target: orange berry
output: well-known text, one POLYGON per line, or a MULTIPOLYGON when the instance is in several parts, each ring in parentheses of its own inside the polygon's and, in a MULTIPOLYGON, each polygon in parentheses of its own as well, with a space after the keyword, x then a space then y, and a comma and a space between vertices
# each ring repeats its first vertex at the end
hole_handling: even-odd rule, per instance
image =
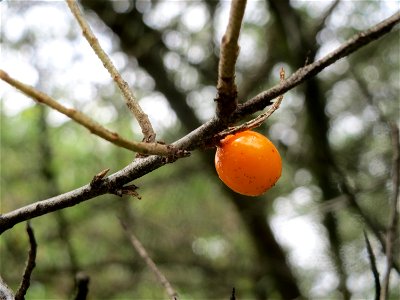
POLYGON ((252 131, 244 131, 225 137, 217 148, 215 159, 215 167, 220 179, 230 188, 234 191, 241 194, 251 196, 257 196, 262 194, 272 187, 277 182, 281 175, 282 169, 282 165, 281 158, 277 149, 269 139, 259 133, 252 131))

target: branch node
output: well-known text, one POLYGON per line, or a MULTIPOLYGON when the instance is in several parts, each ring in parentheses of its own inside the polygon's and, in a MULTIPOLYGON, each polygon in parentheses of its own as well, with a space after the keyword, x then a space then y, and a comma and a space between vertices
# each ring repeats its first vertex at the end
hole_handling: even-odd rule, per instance
MULTIPOLYGON (((281 94, 275 100, 271 101, 273 103, 268 110, 255 118, 249 121, 238 126, 230 127, 223 131, 215 135, 206 142, 206 147, 215 147, 220 141, 222 139, 228 135, 252 129, 260 126, 267 119, 279 108, 285 94, 281 94)), ((285 71, 283 67, 282 67, 279 74, 280 78, 280 82, 283 83, 285 79, 285 71)))
POLYGON ((110 170, 110 168, 108 168, 103 170, 94 176, 90 183, 91 188, 92 187, 96 187, 100 185, 102 183, 105 176, 110 170))
POLYGON ((67 4, 82 30, 82 33, 95 53, 101 61, 120 90, 130 110, 137 120, 146 139, 153 142, 155 138, 155 134, 150 121, 148 117, 141 108, 129 87, 127 83, 122 77, 107 54, 103 49, 100 44, 83 15, 76 1, 74 0, 66 0, 67 4))
POLYGON ((128 185, 121 187, 123 188, 117 188, 109 192, 120 197, 121 197, 125 195, 129 195, 140 200, 141 198, 141 197, 136 190, 140 188, 139 187, 133 184, 129 185, 128 185))
POLYGON ((217 103, 216 116, 225 123, 227 123, 230 117, 237 107, 237 87, 235 83, 235 67, 240 49, 238 42, 242 22, 246 5, 246 0, 234 0, 231 4, 229 20, 226 30, 222 38, 221 42, 220 57, 218 69, 217 96, 215 100, 217 103))
POLYGON ((191 154, 191 152, 183 149, 179 149, 175 148, 171 145, 168 145, 168 147, 171 147, 171 155, 163 157, 163 163, 165 164, 172 163, 179 159, 180 158, 189 157, 191 154))
MULTIPOLYGON (((232 113, 236 110, 238 102, 237 96, 238 94, 237 90, 236 85, 233 78, 232 81, 231 85, 232 89, 231 90, 226 88, 220 87, 218 89, 218 93, 217 98, 214 99, 215 102, 217 102, 217 108, 216 113, 218 118, 225 122, 228 120, 232 113)), ((224 82, 224 86, 228 86, 229 85, 224 82)))

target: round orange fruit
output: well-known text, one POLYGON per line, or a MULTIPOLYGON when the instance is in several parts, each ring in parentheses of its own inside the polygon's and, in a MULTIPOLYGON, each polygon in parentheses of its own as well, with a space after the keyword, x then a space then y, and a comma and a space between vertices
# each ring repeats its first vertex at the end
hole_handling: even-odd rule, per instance
POLYGON ((282 162, 279 152, 270 140, 264 136, 254 131, 245 131, 230 135, 223 139, 217 147, 215 158, 215 167, 220 179, 230 188, 234 191, 241 194, 251 196, 257 196, 262 194, 272 187, 277 182, 281 175, 282 169, 282 162))

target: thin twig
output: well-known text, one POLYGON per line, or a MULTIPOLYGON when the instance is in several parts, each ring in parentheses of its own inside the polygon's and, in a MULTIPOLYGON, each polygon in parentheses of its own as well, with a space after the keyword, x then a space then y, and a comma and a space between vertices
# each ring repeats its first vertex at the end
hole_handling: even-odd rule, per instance
MULTIPOLYGON (((380 224, 376 223, 369 215, 365 213, 358 203, 356 193, 351 189, 349 184, 345 180, 341 186, 345 195, 346 195, 349 202, 351 206, 355 211, 356 213, 360 215, 364 222, 371 230, 381 245, 384 252, 386 252, 386 240, 382 232, 383 229, 381 228, 380 224)), ((393 260, 393 267, 400 275, 400 266, 393 260)), ((340 171, 338 174, 342 174, 340 171)))
POLYGON ((121 91, 126 101, 128 107, 136 118, 141 128, 146 142, 155 142, 155 138, 156 136, 148 117, 144 112, 138 103, 130 89, 128 84, 122 77, 108 56, 102 48, 98 40, 92 31, 89 25, 86 21, 76 1, 77 0, 66 0, 67 3, 72 13, 78 22, 82 30, 84 36, 111 76, 121 91))
POLYGON ((326 21, 332 14, 340 2, 342 0, 335 0, 328 8, 317 22, 317 24, 316 24, 313 32, 315 32, 310 36, 315 36, 322 30, 325 25, 326 21))
POLYGON ((230 15, 226 31, 222 39, 220 53, 220 57, 218 69, 218 77, 217 88, 218 94, 215 100, 217 103, 217 116, 223 119, 227 119, 236 108, 237 104, 237 88, 235 82, 235 69, 237 58, 239 54, 239 49, 238 41, 242 22, 246 5, 246 0, 234 0, 231 2, 230 15))
POLYGON ((364 237, 366 245, 368 256, 370 263, 371 270, 374 278, 375 288, 375 300, 379 300, 381 288, 380 284, 379 273, 376 265, 376 261, 375 256, 368 237, 366 232, 364 229, 364 237))
POLYGON ((231 295, 230 300, 236 300, 235 289, 236 288, 232 288, 232 292, 231 295))
POLYGON ((20 285, 16 294, 15 297, 16 300, 21 300, 25 299, 25 295, 30 285, 30 280, 32 272, 36 264, 35 261, 36 259, 37 245, 32 227, 31 228, 30 223, 28 220, 26 229, 29 239, 30 249, 28 255, 28 257, 25 269, 20 285))
POLYGON ((129 150, 146 154, 154 154, 167 156, 176 153, 174 147, 158 143, 137 142, 125 139, 118 134, 107 129, 83 113, 75 109, 65 107, 54 99, 40 91, 11 77, 11 76, 4 71, 0 69, 0 79, 1 79, 33 99, 38 102, 46 105, 69 117, 76 122, 87 128, 90 132, 118 146, 129 150))
MULTIPOLYGON (((394 188, 393 193, 393 199, 397 199, 399 191, 398 193, 399 184, 398 179, 400 170, 396 158, 397 155, 396 152, 394 139, 395 139, 393 135, 396 131, 396 125, 392 124, 389 119, 382 110, 380 106, 374 101, 374 97, 373 92, 368 87, 365 81, 356 73, 351 69, 350 72, 357 83, 360 90, 364 96, 364 99, 366 99, 368 104, 372 105, 376 109, 378 113, 378 120, 386 125, 391 128, 392 135, 393 153, 393 163, 392 180, 394 188)), ((384 229, 373 228, 373 226, 370 226, 375 235, 378 239, 381 244, 383 251, 385 254, 389 251, 388 247, 388 236, 382 233, 384 229)), ((392 266, 400 275, 400 268, 398 262, 393 259, 392 266)), ((360 213, 366 222, 372 224, 367 215, 360 213)), ((393 217, 393 212, 396 210, 391 210, 392 214, 391 216, 393 217)), ((358 206, 359 213, 362 209, 358 206)), ((389 233, 389 228, 386 232, 389 233)), ((392 217, 390 220, 393 220, 392 217)))
POLYGON ((158 268, 154 262, 150 257, 142 244, 122 220, 120 218, 120 222, 124 230, 128 236, 132 245, 144 261, 151 271, 155 274, 158 281, 164 288, 166 292, 171 300, 177 300, 178 296, 176 292, 165 276, 163 274, 158 268))
POLYGON ((76 294, 74 298, 76 300, 86 300, 89 290, 89 286, 90 278, 86 273, 82 272, 78 272, 75 277, 76 285, 76 290, 77 288, 76 294))
POLYGON ((391 212, 390 221, 387 231, 386 236, 386 270, 383 281, 383 287, 380 299, 385 300, 389 298, 389 289, 390 277, 391 271, 393 267, 393 259, 394 245, 396 241, 397 237, 397 227, 399 216, 398 204, 399 202, 399 192, 400 156, 400 147, 399 128, 394 124, 392 124, 391 129, 392 134, 393 156, 393 172, 392 176, 393 192, 393 197, 391 202, 390 211, 391 212))
POLYGON ((299 69, 283 82, 280 84, 266 91, 260 93, 239 107, 232 116, 232 122, 242 119, 245 116, 260 110, 264 109, 264 107, 271 104, 270 101, 280 95, 319 73, 324 69, 340 59, 353 53, 362 47, 378 39, 391 31, 394 26, 400 22, 400 11, 372 27, 355 35, 336 49, 320 59, 299 69))
MULTIPOLYGON (((122 186, 166 164, 166 162, 161 156, 151 156, 145 158, 137 159, 121 170, 109 176, 101 183, 99 187, 94 188, 87 185, 49 199, 36 202, 4 214, 0 216, 0 234, 21 222, 65 208, 92 199, 109 191, 109 186, 122 186)), ((363 32, 357 34, 338 48, 319 60, 300 69, 283 82, 272 88, 259 94, 239 107, 231 117, 232 122, 238 121, 249 115, 265 108, 266 106, 271 104, 271 100, 284 93, 320 72, 325 68, 341 58, 352 53, 366 45, 382 37, 389 32, 400 21, 400 13, 397 13, 363 32)), ((226 124, 218 118, 212 119, 172 144, 178 149, 194 150, 203 146, 205 141, 213 136, 225 128, 226 124)))

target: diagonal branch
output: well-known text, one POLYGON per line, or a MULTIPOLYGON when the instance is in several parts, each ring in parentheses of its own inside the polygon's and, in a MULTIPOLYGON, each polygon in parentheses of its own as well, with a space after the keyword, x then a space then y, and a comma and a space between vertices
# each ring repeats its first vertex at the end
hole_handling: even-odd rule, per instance
POLYGON ((46 105, 69 117, 76 122, 87 128, 90 132, 118 146, 129 150, 146 154, 169 155, 173 154, 175 150, 173 147, 157 143, 153 143, 137 142, 125 139, 118 134, 107 129, 83 113, 75 109, 65 107, 49 96, 36 89, 17 80, 8 75, 6 72, 0 69, 0 79, 1 79, 33 99, 38 102, 46 105))
POLYGON ((151 259, 143 245, 127 226, 124 221, 120 220, 120 222, 125 232, 129 238, 132 245, 149 268, 156 276, 157 279, 164 288, 166 292, 171 300, 178 300, 178 296, 176 292, 170 283, 165 276, 159 269, 152 259, 151 259))
POLYGON ((400 22, 400 11, 388 18, 368 29, 355 35, 336 49, 317 61, 299 69, 288 78, 288 79, 272 88, 257 95, 238 108, 235 112, 232 117, 236 121, 241 119, 245 116, 260 110, 264 109, 265 106, 269 105, 271 100, 283 93, 302 83, 320 72, 324 69, 340 59, 349 55, 366 45, 378 39, 391 31, 394 26, 400 22))
POLYGON ((375 300, 379 300, 380 293, 381 289, 380 283, 379 274, 376 264, 376 259, 371 245, 368 237, 366 231, 364 231, 364 237, 369 260, 372 273, 374 278, 375 290, 375 300))
MULTIPOLYGON (((103 180, 100 185, 93 186, 87 185, 61 195, 48 199, 36 202, 2 215, 0 215, 0 234, 21 222, 65 208, 96 197, 106 193, 114 186, 121 186, 130 182, 166 164, 165 158, 158 156, 151 156, 149 157, 137 159, 123 169, 111 175, 103 180)), ((300 84, 309 78, 314 76, 336 61, 356 51, 366 45, 380 38, 389 32, 400 20, 400 13, 397 13, 369 29, 356 35, 346 42, 341 46, 321 59, 305 67, 300 69, 283 82, 249 100, 237 109, 232 116, 230 122, 236 122, 257 111, 264 109, 265 106, 271 104, 271 100, 300 84)), ((172 144, 179 149, 192 150, 202 147, 207 140, 220 131, 227 127, 219 118, 214 118, 204 124, 172 144)))
POLYGON ((312 35, 315 36, 322 30, 325 25, 326 22, 330 17, 340 2, 342 0, 335 0, 328 8, 320 18, 315 26, 313 30, 314 34, 312 35))
POLYGON ((237 88, 235 82, 235 67, 239 51, 238 41, 242 22, 246 5, 246 0, 232 0, 229 19, 226 31, 222 39, 221 45, 219 66, 218 67, 218 79, 217 88, 218 94, 215 100, 217 103, 217 116, 225 121, 237 107, 237 88))
POLYGON ((128 107, 137 119, 140 126, 146 142, 155 142, 155 138, 156 136, 148 117, 141 108, 130 89, 127 82, 122 77, 108 56, 102 48, 98 40, 92 31, 89 25, 86 21, 76 1, 77 0, 66 0, 67 3, 72 13, 80 25, 83 34, 92 48, 112 77, 121 91, 126 101, 128 107))

